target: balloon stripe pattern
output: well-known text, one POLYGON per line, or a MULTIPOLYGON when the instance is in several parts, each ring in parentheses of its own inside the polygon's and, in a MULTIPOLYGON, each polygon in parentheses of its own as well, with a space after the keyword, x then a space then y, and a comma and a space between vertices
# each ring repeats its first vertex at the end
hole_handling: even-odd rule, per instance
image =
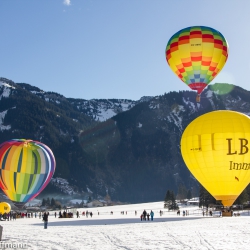
POLYGON ((12 201, 19 202, 28 202, 34 198, 46 187, 53 175, 55 170, 56 164, 54 156, 50 148, 41 142, 22 139, 14 139, 9 141, 5 142, 0 145, 0 186, 4 192, 12 201))
POLYGON ((218 31, 212 28, 203 26, 191 26, 193 27, 184 28, 173 35, 168 42, 165 53, 167 62, 174 73, 186 84, 192 89, 197 91, 199 95, 205 87, 215 78, 222 69, 227 60, 229 47, 227 42, 223 35, 218 31))

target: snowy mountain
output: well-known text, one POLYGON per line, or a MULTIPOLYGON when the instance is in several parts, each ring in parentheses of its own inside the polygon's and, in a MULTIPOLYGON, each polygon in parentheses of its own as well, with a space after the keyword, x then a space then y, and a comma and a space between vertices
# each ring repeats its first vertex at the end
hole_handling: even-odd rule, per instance
MULTIPOLYGON (((143 97, 137 101, 126 99, 90 99, 92 100, 79 99, 67 98, 57 93, 51 92, 46 92, 38 88, 25 83, 17 83, 21 88, 28 91, 33 94, 46 101, 52 103, 56 105, 60 105, 65 102, 69 102, 75 110, 80 112, 94 119, 94 120, 102 122, 107 120, 119 113, 129 110, 137 104, 143 102, 149 101, 152 97, 143 97)), ((15 85, 12 81, 4 78, 0 78, 0 86, 4 86, 4 90, 5 92, 1 95, 6 96, 10 94, 10 88, 16 88, 12 86, 15 85)))
POLYGON ((127 99, 95 99, 89 100, 73 99, 69 99, 70 103, 77 109, 81 112, 91 117, 95 120, 100 122, 105 121, 121 112, 128 111, 138 103, 150 100, 153 97, 142 97, 139 101, 135 101, 127 99))
POLYGON ((86 100, 67 98, 59 94, 51 92, 45 92, 36 87, 23 83, 17 84, 7 79, 0 78, 0 142, 15 138, 26 138, 40 141, 48 145, 52 150, 56 158, 57 168, 54 177, 66 179, 70 187, 76 192, 88 192, 89 188, 95 196, 109 194, 113 200, 119 200, 125 202, 142 202, 155 201, 163 199, 167 189, 173 190, 178 194, 179 187, 183 186, 188 190, 192 190, 193 196, 197 196, 199 185, 184 164, 180 151, 180 141, 183 131, 190 122, 200 115, 215 110, 235 110, 250 116, 250 92, 236 86, 227 84, 215 84, 207 87, 201 96, 201 103, 196 102, 196 93, 192 91, 171 92, 160 96, 144 98, 138 101, 113 99, 105 100, 86 100))

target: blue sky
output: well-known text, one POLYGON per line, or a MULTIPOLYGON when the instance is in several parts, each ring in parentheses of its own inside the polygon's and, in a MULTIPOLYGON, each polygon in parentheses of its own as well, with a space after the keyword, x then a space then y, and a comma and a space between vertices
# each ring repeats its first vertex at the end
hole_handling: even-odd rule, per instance
POLYGON ((0 76, 19 82, 29 83, 46 91, 53 91, 68 97, 85 99, 100 98, 123 98, 137 100, 143 96, 154 96, 163 94, 170 91, 189 90, 187 86, 175 76, 168 66, 165 57, 165 47, 170 37, 179 30, 188 26, 199 25, 207 26, 217 29, 225 36, 229 44, 229 58, 224 68, 211 84, 218 82, 227 82, 249 90, 250 52, 250 0, 244 0, 129 0, 0 0, 0 76))

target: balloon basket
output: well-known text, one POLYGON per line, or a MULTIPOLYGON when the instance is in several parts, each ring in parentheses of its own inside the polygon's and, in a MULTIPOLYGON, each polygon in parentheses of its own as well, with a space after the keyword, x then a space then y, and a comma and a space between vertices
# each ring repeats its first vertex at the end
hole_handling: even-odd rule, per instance
POLYGON ((224 212, 226 211, 222 211, 222 217, 232 217, 233 216, 233 212, 231 211, 227 212, 229 211, 224 212))

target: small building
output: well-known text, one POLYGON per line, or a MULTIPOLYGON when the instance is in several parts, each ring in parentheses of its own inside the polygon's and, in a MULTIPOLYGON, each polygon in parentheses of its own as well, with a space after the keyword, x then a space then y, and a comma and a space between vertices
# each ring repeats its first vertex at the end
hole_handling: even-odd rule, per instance
POLYGON ((69 201, 69 203, 74 205, 83 203, 85 202, 81 199, 73 199, 69 201))
POLYGON ((188 200, 186 204, 189 205, 199 206, 199 197, 194 197, 196 198, 193 198, 189 200, 188 200))
POLYGON ((38 199, 34 199, 30 201, 25 204, 26 207, 31 206, 40 206, 42 203, 42 201, 38 199))
POLYGON ((86 205, 89 207, 103 207, 103 203, 97 200, 94 200, 90 202, 86 205))

